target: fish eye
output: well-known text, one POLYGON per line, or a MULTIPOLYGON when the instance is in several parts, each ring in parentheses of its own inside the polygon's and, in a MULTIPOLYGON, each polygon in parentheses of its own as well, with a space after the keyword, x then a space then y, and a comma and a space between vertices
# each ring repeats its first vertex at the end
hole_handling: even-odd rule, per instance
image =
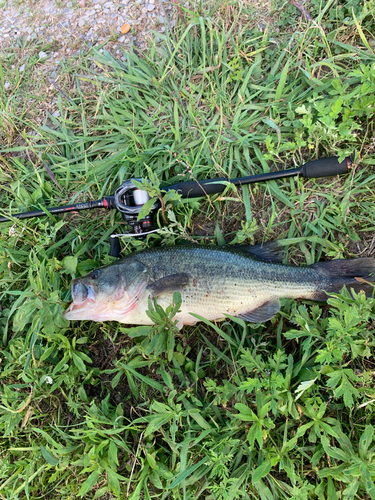
POLYGON ((96 279, 98 278, 100 274, 100 270, 94 270, 91 276, 93 278, 91 279, 96 279))

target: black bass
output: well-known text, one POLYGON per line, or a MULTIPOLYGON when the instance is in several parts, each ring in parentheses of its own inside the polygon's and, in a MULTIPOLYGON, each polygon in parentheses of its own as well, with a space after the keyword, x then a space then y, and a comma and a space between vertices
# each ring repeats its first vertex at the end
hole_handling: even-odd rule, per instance
POLYGON ((264 322, 272 318, 280 309, 280 298, 326 300, 326 293, 339 292, 344 285, 357 291, 362 289, 370 295, 374 287, 360 280, 373 281, 372 274, 375 270, 375 259, 363 258, 322 262, 302 267, 285 265, 269 261, 278 259, 277 252, 268 251, 271 245, 265 245, 266 260, 259 246, 242 248, 192 245, 178 245, 166 247, 153 248, 133 253, 111 264, 95 270, 84 277, 73 280, 71 290, 73 301, 64 314, 64 318, 70 320, 117 321, 131 325, 149 325, 153 323, 147 315, 148 299, 156 296, 158 304, 165 308, 172 302, 173 292, 181 292, 182 303, 180 312, 176 316, 178 327, 195 324, 198 320, 189 313, 195 313, 212 321, 222 319, 227 315, 238 317, 254 323, 264 322))

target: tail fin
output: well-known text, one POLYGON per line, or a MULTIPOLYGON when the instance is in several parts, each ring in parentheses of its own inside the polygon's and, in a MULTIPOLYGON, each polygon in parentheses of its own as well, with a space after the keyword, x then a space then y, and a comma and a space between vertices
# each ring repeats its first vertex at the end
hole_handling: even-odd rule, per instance
POLYGON ((366 296, 372 296, 375 285, 375 259, 371 258, 359 258, 355 259, 346 259, 315 263, 312 267, 320 271, 323 278, 322 283, 322 291, 316 295, 316 300, 326 300, 328 295, 324 292, 331 293, 338 293, 345 284, 349 291, 352 289, 357 293, 362 290, 366 293, 366 296))

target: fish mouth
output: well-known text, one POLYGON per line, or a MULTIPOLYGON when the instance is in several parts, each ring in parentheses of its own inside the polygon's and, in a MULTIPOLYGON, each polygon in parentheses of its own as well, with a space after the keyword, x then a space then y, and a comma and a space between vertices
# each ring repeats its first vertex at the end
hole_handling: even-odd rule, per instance
POLYGON ((84 303, 88 300, 95 301, 96 297, 96 293, 92 286, 83 284, 81 281, 77 280, 72 282, 71 289, 71 293, 74 304, 80 304, 84 303))
POLYGON ((122 287, 111 300, 105 301, 100 299, 100 294, 97 298, 94 288, 89 285, 86 285, 78 281, 74 280, 72 284, 71 292, 73 301, 63 313, 63 318, 70 321, 77 320, 91 320, 100 322, 114 320, 122 323, 126 323, 129 317, 137 307, 140 298, 144 292, 147 286, 147 281, 144 280, 137 285, 130 295, 122 287), (125 301, 123 298, 125 295, 125 301))
POLYGON ((71 288, 72 302, 62 315, 66 319, 70 319, 72 315, 79 310, 84 309, 87 305, 95 303, 96 297, 96 293, 92 286, 83 284, 81 281, 73 281, 71 288))

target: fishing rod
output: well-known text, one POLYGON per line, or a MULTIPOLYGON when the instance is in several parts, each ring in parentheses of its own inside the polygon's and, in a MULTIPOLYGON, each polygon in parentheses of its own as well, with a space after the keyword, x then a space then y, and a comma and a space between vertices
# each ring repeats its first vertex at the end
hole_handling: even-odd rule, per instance
MULTIPOLYGON (((138 216, 144 204, 150 199, 147 192, 136 187, 130 178, 118 188, 112 196, 107 196, 100 200, 57 207, 49 207, 45 209, 11 215, 11 218, 0 217, 0 222, 8 222, 14 219, 23 219, 44 216, 49 214, 61 214, 69 212, 101 208, 110 209, 116 209, 121 212, 125 221, 132 227, 132 231, 125 234, 132 236, 142 236, 158 230, 154 228, 152 217, 159 206, 158 201, 153 205, 149 214, 138 221, 138 216)), ((224 177, 199 181, 190 181, 182 182, 160 188, 165 191, 175 190, 185 198, 191 198, 220 193, 226 188, 226 182, 238 186, 259 182, 263 182, 295 176, 301 176, 305 178, 313 178, 330 177, 348 173, 352 162, 348 156, 341 163, 336 156, 308 162, 299 167, 275 172, 270 172, 239 178, 232 179, 224 177)), ((120 248, 117 235, 112 235, 110 255, 118 256, 120 248)), ((134 179, 140 182, 141 179, 134 179)))

